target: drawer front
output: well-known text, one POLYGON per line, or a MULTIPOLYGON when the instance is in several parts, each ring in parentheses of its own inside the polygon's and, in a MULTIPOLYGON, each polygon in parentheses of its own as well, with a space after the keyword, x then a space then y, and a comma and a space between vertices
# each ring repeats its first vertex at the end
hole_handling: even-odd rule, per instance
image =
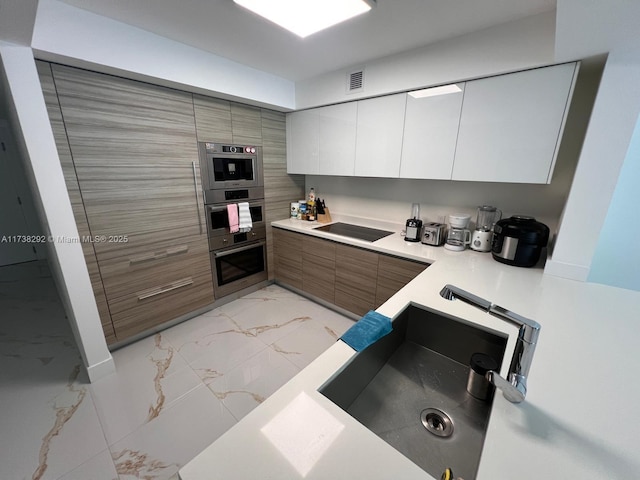
POLYGON ((303 278, 302 285, 304 291, 330 302, 334 304, 335 296, 335 260, 331 260, 319 257, 315 257, 311 254, 303 258, 303 278))
POLYGON ((336 305, 348 311, 360 316, 364 316, 368 312, 375 309, 375 286, 374 288, 372 301, 364 300, 339 290, 336 286, 335 295, 335 305, 336 305))
POLYGON ((278 229, 274 229, 273 232, 274 235, 275 253, 278 257, 291 259, 292 261, 302 263, 303 242, 302 244, 303 237, 302 235, 278 229))
POLYGON ((136 297, 136 292, 155 288, 165 284, 169 284, 178 279, 207 274, 211 277, 211 268, 208 247, 206 240, 182 238, 177 240, 163 240, 144 248, 123 246, 118 256, 111 257, 104 254, 99 260, 99 264, 105 291, 111 305, 123 297, 136 297))
POLYGON ((303 253, 305 262, 307 258, 314 259, 325 259, 331 261, 335 261, 336 249, 336 245, 334 242, 308 236, 303 236, 303 253))
POLYGON ((389 256, 385 255, 379 255, 375 308, 379 307, 398 291, 429 266, 421 263, 389 256))
POLYGON ((112 317, 116 333, 119 340, 129 337, 213 303, 213 291, 211 273, 205 273, 192 276, 178 277, 171 282, 160 284, 153 288, 145 290, 138 290, 132 295, 110 302, 112 317))
POLYGON ((353 297, 359 300, 362 305, 369 305, 369 309, 373 307, 375 301, 376 289, 376 281, 379 255, 377 253, 343 245, 337 245, 336 250, 336 304, 349 310, 348 306, 338 303, 338 301, 348 300, 348 303, 354 303, 348 298, 353 297), (341 295, 337 295, 340 290, 341 295))
POLYGON ((302 265, 301 261, 294 261, 285 257, 276 257, 276 278, 277 280, 297 288, 301 288, 302 284, 302 265))

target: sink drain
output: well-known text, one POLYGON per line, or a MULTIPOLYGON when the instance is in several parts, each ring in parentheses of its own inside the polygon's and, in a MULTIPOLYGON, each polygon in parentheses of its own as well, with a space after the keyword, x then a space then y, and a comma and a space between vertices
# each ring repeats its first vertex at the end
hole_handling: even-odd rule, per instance
POLYGON ((452 435, 453 431, 453 423, 450 417, 444 412, 435 408, 427 408, 421 412, 421 422, 426 429, 433 434, 440 437, 448 437, 452 435))

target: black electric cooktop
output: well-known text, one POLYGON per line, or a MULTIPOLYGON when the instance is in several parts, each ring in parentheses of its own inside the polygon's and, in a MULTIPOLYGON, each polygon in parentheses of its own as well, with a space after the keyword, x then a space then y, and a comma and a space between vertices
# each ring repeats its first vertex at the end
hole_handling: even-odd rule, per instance
POLYGON ((314 230, 318 230, 344 236, 358 239, 370 242, 373 242, 392 234, 395 232, 393 232, 371 228, 339 222, 334 223, 314 228, 314 230))

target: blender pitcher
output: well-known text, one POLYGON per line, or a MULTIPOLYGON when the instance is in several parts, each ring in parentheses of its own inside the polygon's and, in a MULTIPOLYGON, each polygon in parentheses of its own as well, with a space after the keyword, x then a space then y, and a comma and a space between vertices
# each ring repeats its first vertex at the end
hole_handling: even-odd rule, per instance
POLYGON ((479 206, 477 212, 476 226, 471 239, 470 248, 476 251, 483 252, 489 252, 491 248, 493 233, 493 227, 496 222, 502 218, 502 211, 492 206, 479 206))

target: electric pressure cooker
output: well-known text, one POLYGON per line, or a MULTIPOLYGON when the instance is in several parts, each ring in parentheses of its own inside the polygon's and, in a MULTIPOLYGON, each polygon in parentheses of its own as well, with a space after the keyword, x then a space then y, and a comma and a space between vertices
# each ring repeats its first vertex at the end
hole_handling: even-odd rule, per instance
POLYGON ((496 261, 510 265, 521 267, 532 267, 538 262, 542 250, 547 244, 549 236, 549 228, 544 224, 537 221, 532 217, 516 215, 496 222, 494 229, 494 236, 492 246, 492 256, 496 261))

